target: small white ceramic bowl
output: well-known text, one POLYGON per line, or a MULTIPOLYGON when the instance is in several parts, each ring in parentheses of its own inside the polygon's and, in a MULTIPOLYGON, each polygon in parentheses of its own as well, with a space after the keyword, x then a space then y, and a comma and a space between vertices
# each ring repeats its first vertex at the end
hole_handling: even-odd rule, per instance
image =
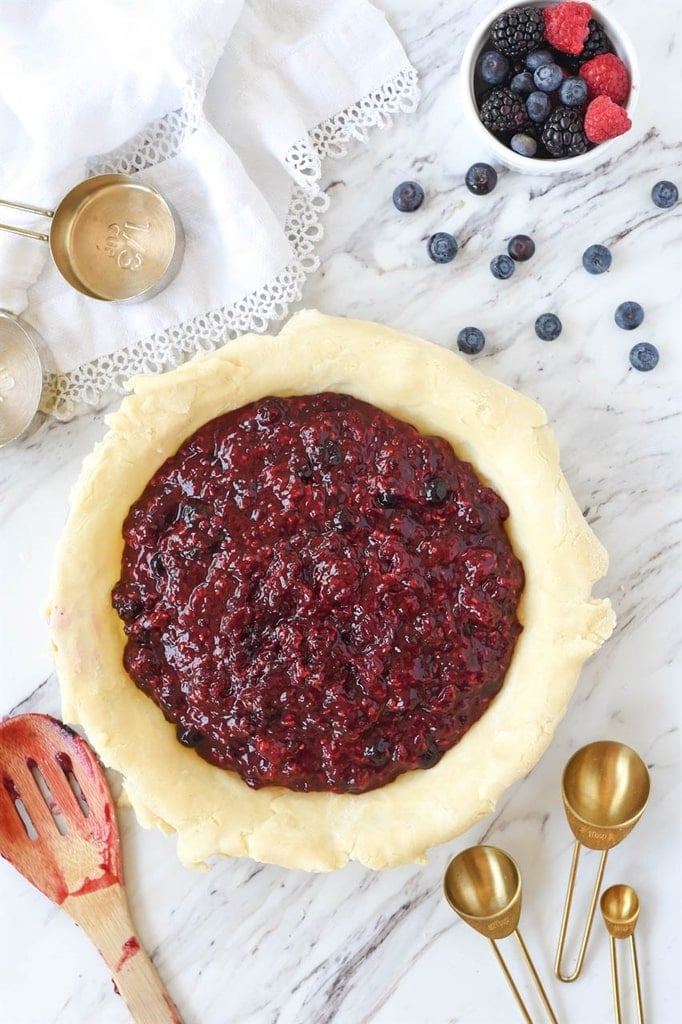
MULTIPOLYGON (((497 162, 521 173, 540 175, 552 175, 568 173, 581 173, 610 157, 617 145, 629 139, 630 131, 612 140, 596 145, 585 153, 574 157, 551 159, 530 158, 519 155, 506 146, 484 127, 479 118, 474 88, 474 76, 479 57, 485 49, 492 24, 503 13, 513 8, 525 6, 542 7, 553 6, 552 0, 507 0, 494 10, 478 25, 465 49, 460 68, 460 79, 463 109, 468 122, 475 135, 497 162)), ((618 23, 597 5, 592 4, 592 17, 601 23, 610 39, 616 53, 629 70, 632 88, 625 108, 632 122, 640 85, 639 68, 633 44, 618 23)))

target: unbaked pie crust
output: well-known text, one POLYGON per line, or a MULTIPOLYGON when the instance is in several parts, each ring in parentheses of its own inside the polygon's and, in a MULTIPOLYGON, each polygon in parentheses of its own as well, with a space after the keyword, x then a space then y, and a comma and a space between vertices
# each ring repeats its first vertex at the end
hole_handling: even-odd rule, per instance
POLYGON ((591 597, 592 586, 607 572, 607 555, 585 521, 560 470, 558 447, 542 408, 508 387, 489 378, 448 350, 380 325, 304 311, 293 317, 277 337, 248 335, 166 374, 137 377, 118 411, 107 419, 109 431, 86 460, 72 497, 71 511, 56 554, 47 612, 66 721, 80 725, 106 765, 122 774, 125 791, 141 824, 177 833, 180 860, 199 867, 214 855, 239 856, 310 871, 336 870, 351 859, 377 869, 425 859, 426 850, 460 834, 493 809, 504 790, 533 767, 547 747, 573 693, 583 663, 610 636, 615 620, 609 601, 591 597), (356 396, 415 426, 422 434, 443 436, 510 508, 508 532, 527 579, 517 614, 523 626, 502 690, 479 720, 433 769, 409 771, 382 788, 359 795, 291 791, 277 786, 253 790, 234 773, 211 765, 180 744, 159 708, 134 685, 122 666, 125 632, 111 604, 111 591, 120 576, 123 520, 157 468, 205 421, 264 396, 285 396, 335 390, 356 396))

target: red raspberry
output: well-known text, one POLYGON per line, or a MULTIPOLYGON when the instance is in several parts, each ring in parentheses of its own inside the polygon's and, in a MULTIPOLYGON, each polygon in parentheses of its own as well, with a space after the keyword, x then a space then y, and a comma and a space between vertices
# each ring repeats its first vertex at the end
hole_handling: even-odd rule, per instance
POLYGON ((627 67, 615 54, 607 53, 595 57, 583 64, 579 71, 579 75, 584 79, 588 88, 588 98, 593 99, 602 95, 607 95, 615 104, 624 105, 630 93, 630 77, 627 67))
POLYGON ((588 139, 594 143, 601 143, 625 133, 631 128, 632 123, 625 109, 615 103, 607 96, 603 95, 596 98, 589 103, 584 117, 584 129, 588 139))
POLYGON ((545 38, 549 44, 562 53, 577 55, 581 53, 589 33, 589 23, 592 13, 591 5, 587 3, 565 2, 542 9, 545 23, 545 38))

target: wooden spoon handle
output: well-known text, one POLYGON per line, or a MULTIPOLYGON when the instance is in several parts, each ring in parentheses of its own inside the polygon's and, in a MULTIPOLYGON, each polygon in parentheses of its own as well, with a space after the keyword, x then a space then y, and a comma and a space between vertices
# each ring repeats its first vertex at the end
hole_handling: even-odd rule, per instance
POLYGON ((178 1011, 164 987, 158 974, 149 957, 139 942, 131 919, 124 889, 117 883, 93 892, 69 897, 63 902, 63 908, 83 929, 96 945, 110 970, 116 987, 127 1006, 135 1024, 183 1024, 178 1011))

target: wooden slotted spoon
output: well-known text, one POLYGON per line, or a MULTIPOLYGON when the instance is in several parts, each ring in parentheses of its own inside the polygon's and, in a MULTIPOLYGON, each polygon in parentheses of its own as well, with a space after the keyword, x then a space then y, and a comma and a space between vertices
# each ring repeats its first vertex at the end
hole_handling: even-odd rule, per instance
POLYGON ((119 834, 113 799, 103 770, 88 743, 61 722, 44 714, 24 714, 0 721, 0 854, 37 888, 78 923, 96 945, 112 973, 112 977, 136 1024, 182 1024, 181 1018, 134 931, 123 882, 119 834))

